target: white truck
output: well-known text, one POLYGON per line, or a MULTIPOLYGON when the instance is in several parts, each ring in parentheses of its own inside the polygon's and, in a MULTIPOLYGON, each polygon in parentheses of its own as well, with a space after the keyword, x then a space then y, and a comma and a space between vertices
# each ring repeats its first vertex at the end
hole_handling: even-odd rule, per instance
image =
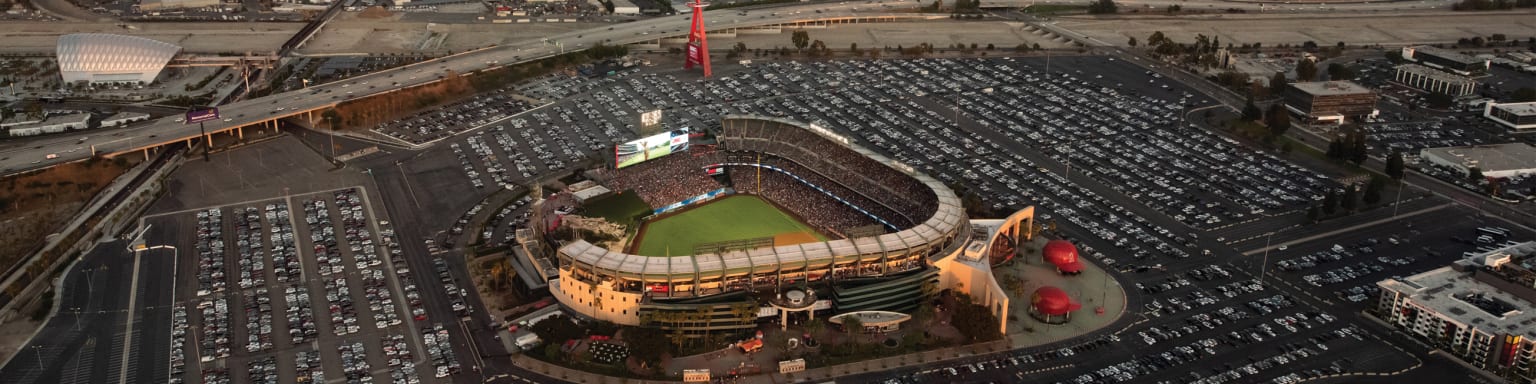
POLYGON ((527 350, 537 346, 541 343, 541 339, 536 334, 530 333, 516 338, 515 343, 520 349, 527 350))

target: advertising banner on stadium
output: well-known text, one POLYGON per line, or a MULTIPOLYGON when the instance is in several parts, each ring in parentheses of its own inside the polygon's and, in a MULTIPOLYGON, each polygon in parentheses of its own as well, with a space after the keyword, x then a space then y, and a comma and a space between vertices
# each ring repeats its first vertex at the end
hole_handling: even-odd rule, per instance
POLYGON ((659 208, 653 210, 653 215, 664 213, 673 210, 692 204, 711 200, 717 197, 733 194, 735 192, 730 188, 721 188, 693 197, 659 208))
POLYGON ((650 136, 621 144, 615 146, 615 168, 623 168, 661 157, 672 153, 688 150, 689 138, 687 130, 678 130, 650 136))

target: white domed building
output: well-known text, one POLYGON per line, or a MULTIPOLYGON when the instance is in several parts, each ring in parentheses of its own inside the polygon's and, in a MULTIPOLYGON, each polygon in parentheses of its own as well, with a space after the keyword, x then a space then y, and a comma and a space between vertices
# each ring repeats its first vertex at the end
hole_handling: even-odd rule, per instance
POLYGON ((61 75, 65 83, 84 81, 92 83, 152 83, 171 59, 181 50, 180 46, 146 38, 113 34, 83 33, 60 36, 56 46, 57 59, 61 75))

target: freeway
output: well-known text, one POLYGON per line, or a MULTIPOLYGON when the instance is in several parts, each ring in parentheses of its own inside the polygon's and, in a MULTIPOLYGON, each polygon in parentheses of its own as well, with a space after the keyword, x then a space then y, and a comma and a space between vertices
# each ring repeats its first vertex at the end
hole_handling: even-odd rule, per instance
MULTIPOLYGON (((266 126, 279 119, 298 117, 319 118, 313 113, 352 99, 368 97, 437 81, 451 73, 466 74, 487 69, 537 60, 602 44, 615 45, 656 42, 662 39, 686 36, 690 16, 677 15, 566 33, 539 40, 531 40, 480 49, 289 92, 219 106, 222 119, 205 123, 208 135, 266 126)), ((106 135, 86 133, 73 136, 62 136, 46 144, 0 151, 0 174, 12 174, 85 159, 97 154, 109 155, 127 153, 200 137, 199 128, 183 123, 181 116, 171 116, 106 135)), ((940 19, 948 15, 886 12, 887 4, 873 3, 811 4, 763 10, 718 10, 705 13, 711 30, 723 30, 796 23, 841 23, 865 20, 940 19)))

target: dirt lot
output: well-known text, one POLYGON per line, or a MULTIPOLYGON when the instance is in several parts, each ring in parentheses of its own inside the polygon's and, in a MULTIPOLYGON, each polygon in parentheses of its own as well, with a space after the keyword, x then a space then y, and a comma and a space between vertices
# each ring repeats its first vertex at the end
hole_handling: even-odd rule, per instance
POLYGON ((111 33, 144 37, 183 46, 185 52, 200 53, 256 51, 261 52, 273 51, 302 27, 300 23, 135 23, 126 28, 113 23, 15 22, 9 21, 0 24, 0 39, 6 42, 0 45, 0 53, 50 53, 54 52, 58 36, 73 33, 111 33))
POLYGON ((14 263, 40 246, 48 235, 54 233, 93 197, 113 180, 136 163, 132 156, 125 156, 112 161, 104 160, 71 163, 54 167, 35 173, 0 179, 0 217, 4 218, 0 223, 0 270, 9 269, 14 263))
POLYGON ((1536 15, 1528 11, 1504 12, 1446 12, 1390 15, 1361 14, 1357 16, 1287 15, 1221 15, 1186 17, 1175 19, 1161 16, 1101 18, 1085 16, 1059 17, 1059 25, 1113 44, 1124 45, 1131 36, 1143 41, 1155 31, 1162 31, 1168 38, 1185 43, 1193 42, 1197 34, 1219 37, 1222 43, 1242 44, 1258 42, 1270 47, 1278 43, 1298 44, 1310 40, 1322 45, 1332 45, 1341 41, 1351 45, 1372 44, 1392 45, 1454 42, 1460 38, 1501 33, 1522 39, 1536 35, 1536 24, 1531 23, 1536 15))

